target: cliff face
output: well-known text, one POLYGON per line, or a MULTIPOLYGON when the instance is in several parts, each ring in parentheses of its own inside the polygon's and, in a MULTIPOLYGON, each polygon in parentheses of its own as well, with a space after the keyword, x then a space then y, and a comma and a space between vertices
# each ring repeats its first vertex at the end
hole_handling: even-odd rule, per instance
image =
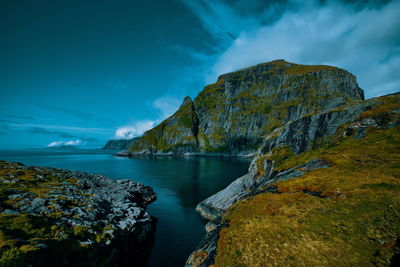
POLYGON ((193 101, 188 96, 176 113, 154 128, 145 133, 130 149, 132 154, 180 154, 188 152, 220 152, 236 155, 253 153, 261 143, 265 135, 282 126, 288 121, 295 120, 307 114, 318 113, 344 104, 364 99, 363 91, 359 88, 353 75, 343 69, 327 66, 314 66, 298 65, 281 60, 277 60, 227 74, 221 75, 216 83, 206 86, 193 101))
POLYGON ((209 232, 197 249, 188 259, 187 266, 208 266, 215 263, 216 266, 242 266, 293 265, 309 266, 324 265, 373 265, 386 266, 399 264, 400 240, 399 216, 400 198, 399 164, 400 136, 400 93, 353 103, 321 113, 307 116, 289 122, 266 136, 250 166, 248 174, 239 178, 223 190, 201 202, 196 209, 202 216, 210 221, 205 228, 209 232))
POLYGON ((102 148, 102 150, 126 150, 130 148, 137 140, 138 138, 136 137, 131 139, 125 140, 109 140, 102 148))
POLYGON ((148 131, 131 146, 130 151, 145 155, 151 155, 157 153, 181 154, 187 152, 194 152, 199 150, 198 139, 197 141, 199 121, 195 109, 194 104, 190 97, 186 97, 177 112, 152 129, 148 131))

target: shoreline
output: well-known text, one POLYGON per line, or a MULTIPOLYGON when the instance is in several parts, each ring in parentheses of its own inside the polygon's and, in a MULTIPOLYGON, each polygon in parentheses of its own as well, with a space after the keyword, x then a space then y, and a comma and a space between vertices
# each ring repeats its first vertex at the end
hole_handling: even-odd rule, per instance
POLYGON ((244 153, 232 154, 224 153, 202 152, 188 152, 181 154, 176 154, 172 152, 164 153, 156 152, 158 153, 136 152, 125 151, 121 151, 113 154, 114 156, 132 158, 146 158, 169 157, 175 158, 194 157, 210 157, 233 158, 238 158, 251 159, 255 156, 255 152, 244 153))

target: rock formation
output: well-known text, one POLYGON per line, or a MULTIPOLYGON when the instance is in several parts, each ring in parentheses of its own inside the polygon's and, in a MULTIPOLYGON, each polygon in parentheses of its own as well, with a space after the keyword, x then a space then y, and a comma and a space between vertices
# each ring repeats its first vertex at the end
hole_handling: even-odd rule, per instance
POLYGON ((327 66, 309 66, 290 63, 283 60, 277 60, 227 74, 221 75, 216 83, 206 86, 193 101, 187 96, 177 112, 154 128, 148 131, 132 145, 128 153, 123 154, 132 156, 151 155, 181 155, 187 153, 206 153, 215 152, 233 155, 252 155, 261 143, 265 135, 282 126, 289 121, 298 119, 308 114, 315 114, 345 104, 364 99, 363 91, 359 88, 353 75, 343 69, 327 66))
POLYGON ((237 179, 226 188, 198 204, 196 209, 202 217, 211 221, 205 226, 208 232, 201 243, 188 259, 187 266, 208 266, 217 260, 217 266, 231 266, 235 264, 263 266, 269 262, 278 265, 314 265, 347 264, 363 265, 368 264, 387 265, 399 263, 399 244, 400 230, 397 226, 400 222, 396 216, 398 209, 392 210, 385 205, 399 206, 400 200, 396 197, 400 191, 398 166, 400 159, 398 154, 400 142, 400 93, 340 106, 321 113, 307 115, 289 122, 266 135, 253 160, 246 175, 237 179), (329 229, 321 230, 320 223, 312 224, 314 218, 328 221, 321 224, 332 225, 341 224, 348 228, 329 229), (313 245, 321 250, 310 253, 305 248, 304 252, 297 247, 304 241, 303 247, 313 245), (281 222, 279 230, 270 224, 278 214, 281 222), (324 251, 332 242, 342 245, 324 251), (313 197, 320 202, 314 211, 313 197), (353 205, 364 208, 346 210, 353 205), (368 238, 364 239, 364 233, 371 231, 368 238), (360 244, 355 244, 353 240, 364 240, 360 244), (333 252, 342 257, 331 257, 333 252), (373 206, 379 213, 369 210, 373 206), (358 253, 363 256, 350 258, 358 253), (264 235, 256 231, 265 231, 264 235), (385 230, 380 224, 385 223, 385 230), (306 210, 311 210, 308 216, 306 210), (307 242, 301 239, 307 237, 307 242), (280 243, 274 245, 278 239, 280 243))
POLYGON ((113 139, 108 141, 102 148, 102 150, 126 150, 130 148, 137 140, 138 139, 136 136, 135 138, 124 140, 126 139, 113 139))
POLYGON ((144 266, 151 250, 155 221, 146 211, 146 206, 156 199, 156 195, 150 187, 128 180, 112 180, 102 175, 51 168, 35 167, 27 167, 20 163, 0 161, 0 238, 1 242, 0 261, 0 266, 33 266, 144 266))

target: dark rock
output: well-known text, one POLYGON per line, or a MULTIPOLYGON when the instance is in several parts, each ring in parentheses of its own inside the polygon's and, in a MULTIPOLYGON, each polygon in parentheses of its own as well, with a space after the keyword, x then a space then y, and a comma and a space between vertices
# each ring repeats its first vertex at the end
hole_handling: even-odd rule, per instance
POLYGON ((134 138, 125 140, 123 139, 109 140, 102 148, 102 150, 126 150, 130 148, 138 139, 137 137, 134 138))
MULTIPOLYGON (((27 170, 34 171, 29 180, 32 188, 22 183, 7 184, 4 191, 9 201, 0 203, 1 214, 16 215, 31 215, 53 225, 54 229, 66 229, 57 233, 57 245, 52 244, 56 241, 42 240, 39 247, 35 239, 23 241, 38 248, 37 255, 37 262, 44 260, 48 266, 56 262, 62 266, 71 266, 83 261, 91 262, 91 266, 144 266, 154 240, 154 235, 156 219, 146 212, 146 206, 156 200, 156 195, 151 187, 129 180, 112 180, 102 175, 51 168, 33 167, 25 167, 24 165, 10 162, 0 161, 1 169, 17 170, 18 173, 27 170), (79 244, 87 247, 87 254, 80 254, 81 248, 77 250, 66 250, 60 255, 54 250, 61 244, 75 242, 69 239, 76 229, 84 229, 83 239, 79 244), (44 255, 59 256, 46 259, 44 255), (38 196, 36 192, 41 192, 38 196)), ((35 260, 34 266, 38 264, 35 260)))
POLYGON ((185 265, 187 267, 191 266, 196 267, 206 267, 210 266, 214 264, 214 258, 216 254, 217 247, 217 243, 219 238, 219 233, 221 229, 228 226, 227 224, 215 223, 215 228, 212 230, 207 232, 205 236, 200 242, 200 243, 195 250, 189 257, 185 265))
MULTIPOLYGON (((275 148, 288 147, 296 154, 308 151, 331 140, 341 140, 341 138, 363 138, 370 131, 375 131, 381 129, 386 129, 400 125, 400 118, 398 109, 390 108, 398 106, 400 93, 390 95, 350 104, 321 113, 302 117, 296 120, 288 122, 285 126, 278 128, 265 137, 255 157, 250 165, 248 173, 234 181, 224 189, 201 202, 197 205, 196 209, 203 218, 213 221, 207 227, 209 231, 195 252, 191 254, 187 262, 187 266, 206 266, 212 264, 219 233, 217 225, 214 221, 218 221, 229 207, 237 201, 262 193, 279 193, 274 183, 280 181, 299 177, 311 170, 329 167, 329 164, 317 158, 289 169, 279 172, 274 169, 274 162, 269 157, 275 148)), ((321 198, 327 198, 318 192, 304 191, 302 192, 321 198)), ((394 255, 392 262, 398 262, 398 255, 394 255)))
POLYGON ((124 156, 145 157, 152 155, 166 156, 204 152, 216 152, 234 155, 251 155, 255 153, 263 140, 265 135, 270 134, 275 128, 285 125, 288 121, 296 120, 308 114, 315 114, 358 100, 364 99, 363 91, 359 88, 353 75, 342 69, 326 66, 312 66, 298 65, 280 60, 257 65, 249 68, 226 74, 220 76, 215 84, 207 85, 193 101, 187 96, 177 112, 152 129, 148 131, 131 146, 129 154, 124 152, 124 156))

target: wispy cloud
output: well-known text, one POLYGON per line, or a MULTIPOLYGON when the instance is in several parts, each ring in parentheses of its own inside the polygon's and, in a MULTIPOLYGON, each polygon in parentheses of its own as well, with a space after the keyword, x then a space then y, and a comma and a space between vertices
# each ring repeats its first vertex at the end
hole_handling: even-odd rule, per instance
POLYGON ((0 113, 0 117, 8 119, 24 120, 24 121, 28 120, 32 121, 33 120, 37 120, 37 118, 32 116, 24 115, 13 114, 5 113, 0 113))
POLYGON ((35 128, 55 129, 60 130, 67 130, 79 132, 90 132, 97 133, 108 132, 112 132, 113 130, 114 129, 106 128, 100 128, 80 127, 75 126, 55 125, 39 124, 19 123, 9 123, 8 125, 16 127, 35 128))
POLYGON ((76 139, 78 140, 62 141, 55 141, 48 144, 47 147, 53 147, 70 146, 76 146, 81 145, 83 144, 82 140, 76 139))
POLYGON ((28 131, 28 132, 36 134, 40 134, 53 135, 58 136, 62 138, 75 138, 76 136, 71 134, 67 132, 60 131, 54 130, 50 130, 45 128, 35 127, 31 127, 28 131))
MULTIPOLYGON (((116 129, 115 138, 130 138, 138 136, 175 112, 194 80, 203 80, 204 84, 214 82, 218 75, 260 63, 282 58, 295 63, 308 64, 328 64, 344 68, 354 73, 358 78, 360 86, 365 89, 368 97, 393 92, 400 89, 400 77, 397 73, 400 65, 400 11, 400 1, 364 1, 360 4, 353 1, 318 0, 304 1, 297 0, 247 1, 243 0, 229 1, 217 0, 213 1, 202 0, 182 1, 198 19, 212 43, 199 50, 179 45, 170 45, 171 49, 190 56, 196 64, 191 65, 182 71, 174 83, 176 88, 170 95, 158 98, 151 105, 160 111, 160 117, 153 119, 136 121, 116 129)), ((198 91, 202 88, 192 88, 189 92, 198 91)))
POLYGON ((133 138, 141 135, 146 131, 152 128, 156 125, 157 121, 145 120, 140 120, 142 121, 137 121, 125 126, 120 127, 115 131, 115 135, 114 138, 119 139, 131 139, 133 138))
POLYGON ((165 119, 170 116, 175 112, 176 112, 178 108, 182 101, 175 97, 169 96, 163 96, 156 99, 150 105, 160 113, 158 118, 154 120, 141 120, 133 122, 118 128, 115 132, 114 138, 119 139, 131 139, 134 137, 140 136, 146 131, 154 127, 165 119))
POLYGON ((368 97, 393 92, 400 89, 400 77, 397 73, 400 65, 400 13, 400 1, 364 1, 363 4, 343 1, 306 1, 292 0, 261 5, 258 12, 242 12, 235 5, 229 6, 222 1, 218 1, 212 6, 209 1, 198 0, 196 1, 184 1, 187 5, 199 19, 210 35, 218 35, 223 37, 216 40, 218 49, 210 58, 209 63, 212 71, 204 76, 207 83, 215 81, 216 77, 221 74, 259 63, 281 58, 297 63, 310 64, 328 64, 338 66, 349 70, 357 76, 361 87, 365 88, 368 97))
POLYGON ((51 104, 40 104, 40 106, 46 109, 51 111, 60 113, 64 113, 75 116, 75 117, 80 118, 88 119, 92 119, 94 118, 93 114, 86 112, 81 111, 60 106, 58 106, 51 104))

